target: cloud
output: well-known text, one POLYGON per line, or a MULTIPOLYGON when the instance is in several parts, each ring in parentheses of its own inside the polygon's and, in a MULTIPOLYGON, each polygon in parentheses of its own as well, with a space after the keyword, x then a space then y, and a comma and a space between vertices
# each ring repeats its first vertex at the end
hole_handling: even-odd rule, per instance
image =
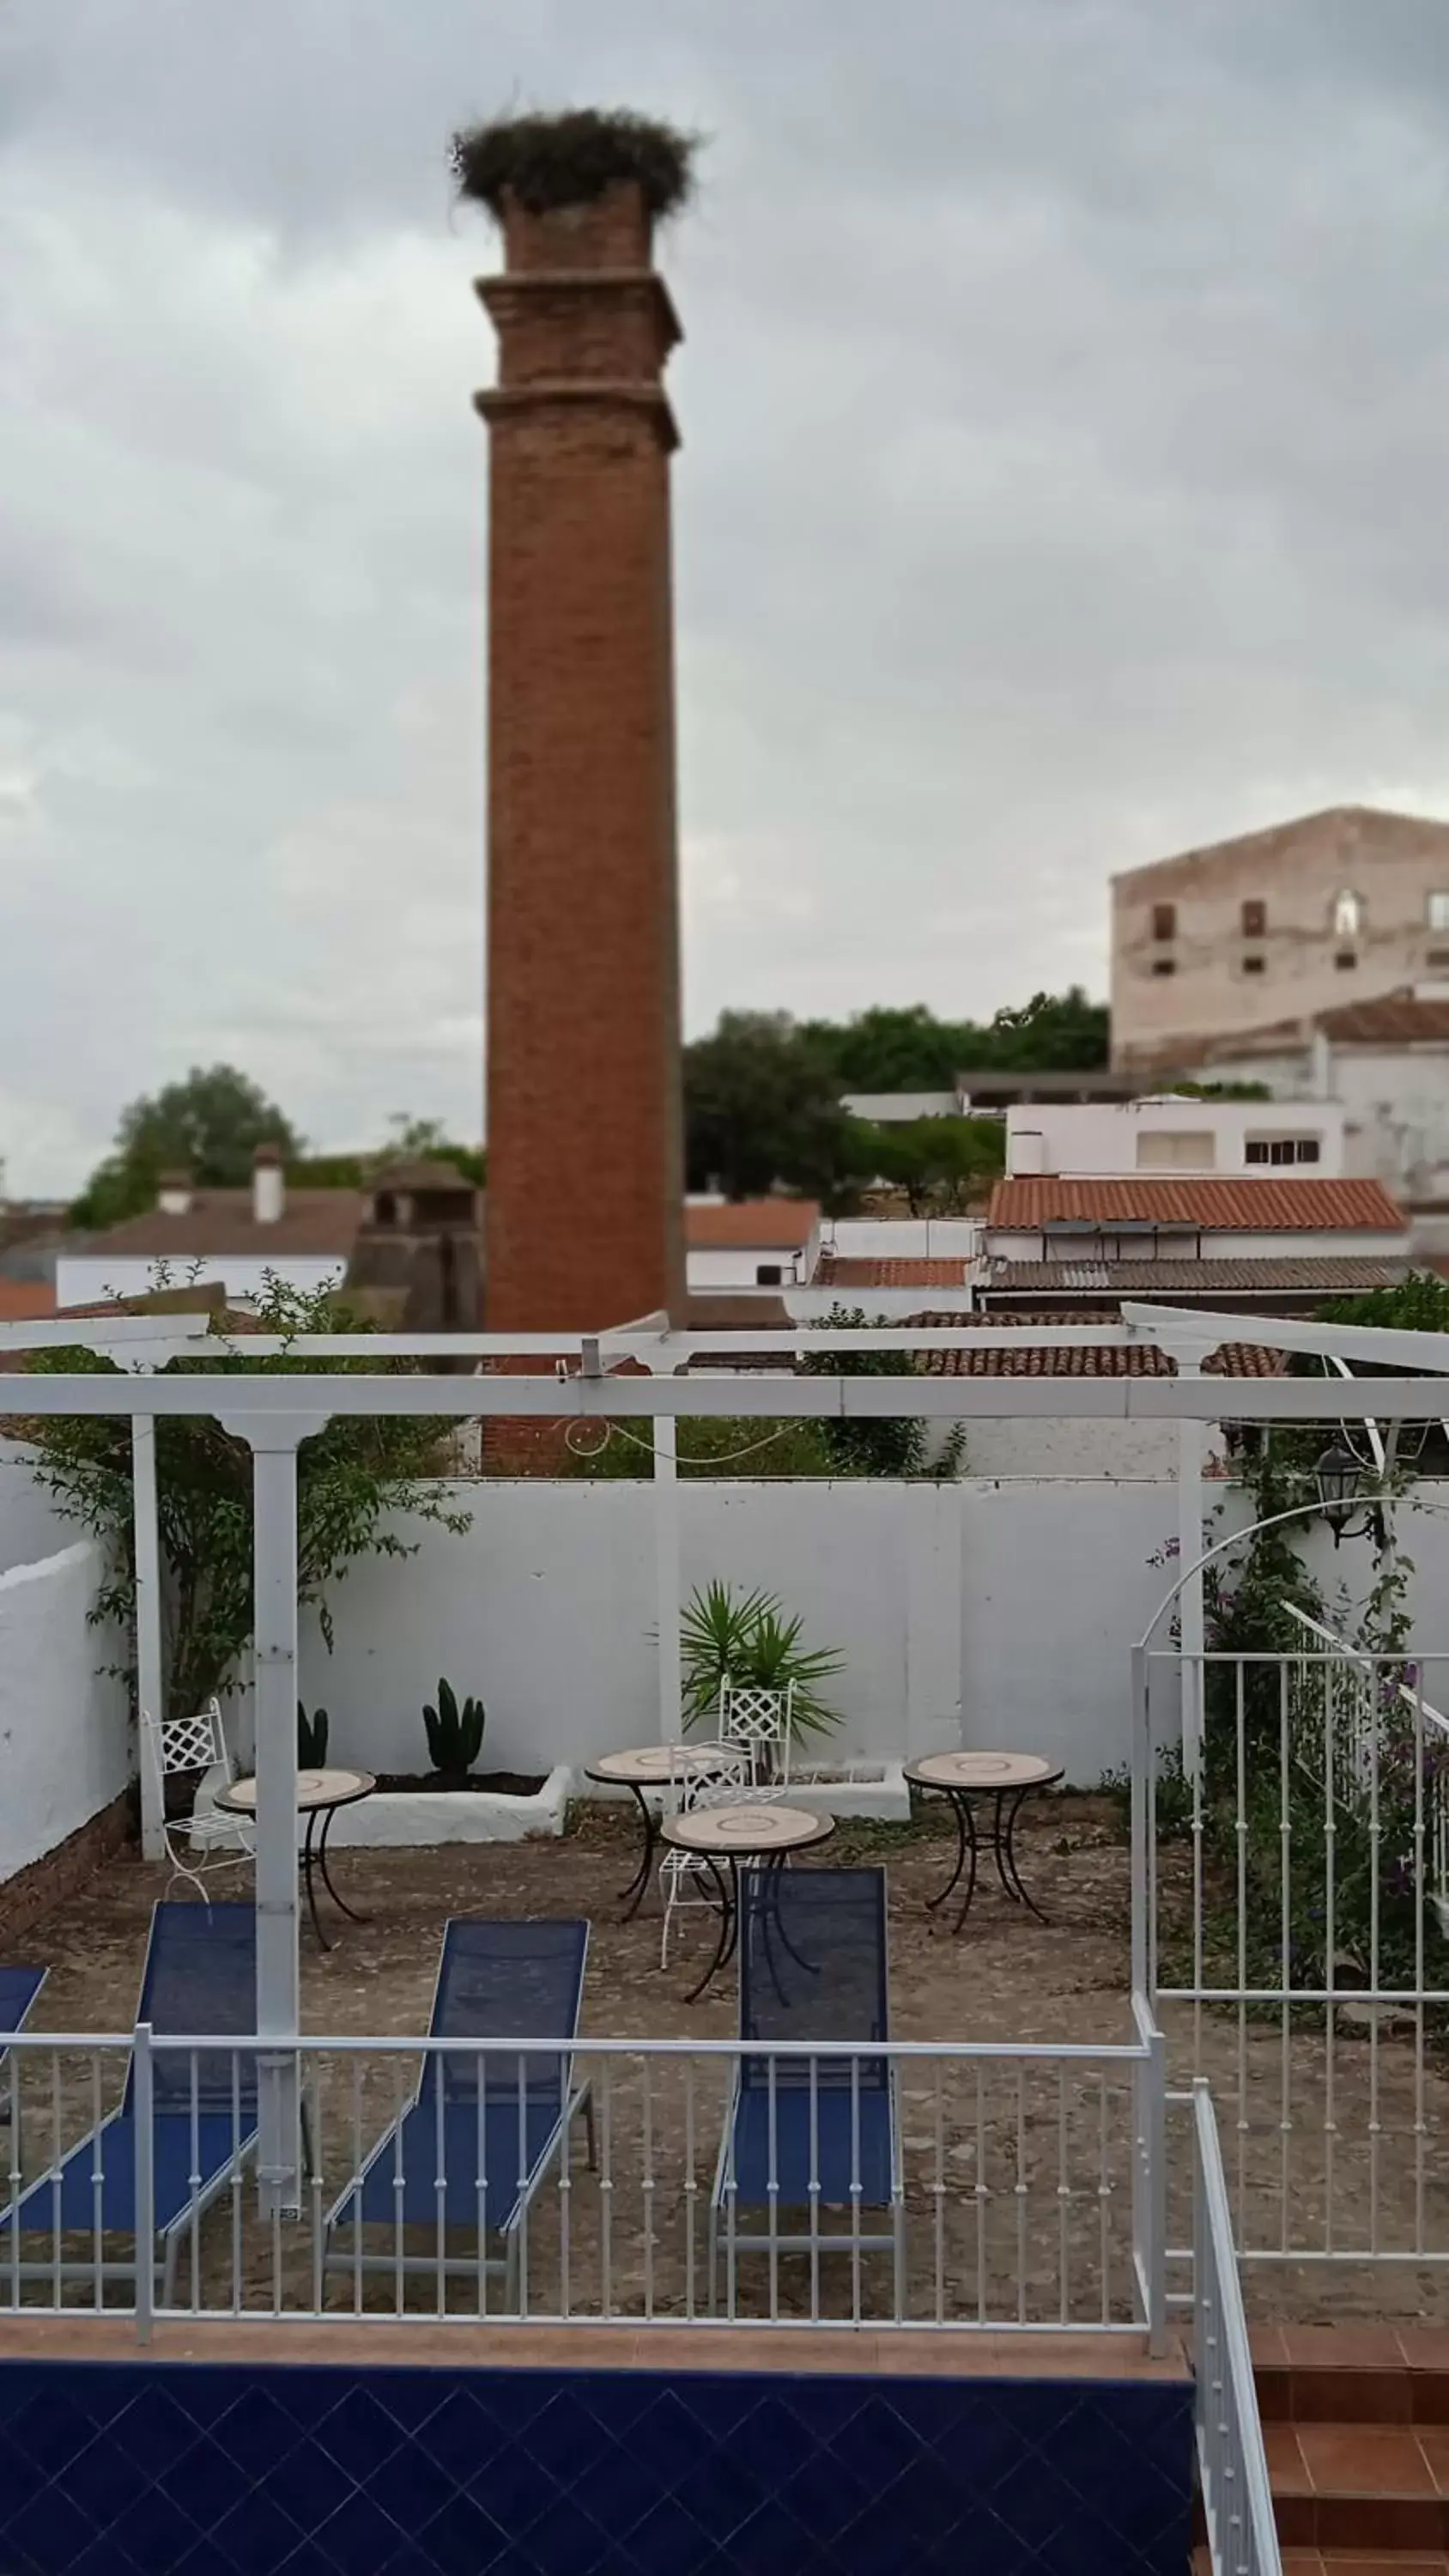
POLYGON ((69 1186, 107 1143, 120 1103, 205 1057, 243 1061, 319 1143, 362 1141, 402 1107, 480 1126, 485 438, 469 404, 493 357, 469 282, 495 256, 485 232, 448 207, 442 148, 450 126, 503 100, 624 99, 708 130, 700 200, 660 249, 689 334, 670 374, 685 443, 675 467, 687 1003, 694 1026, 728 1003, 825 1012, 892 998, 985 1012, 1048 982, 1103 984, 1109 870, 1340 798, 1449 809, 1442 712, 1449 667, 1449 529, 1439 491, 1449 356, 1444 265, 1449 66, 1440 0, 1187 0, 921 0, 894 14, 856 0, 490 0, 399 11, 365 0, 256 0, 244 11, 197 11, 190 0, 12 0, 0 30, 0 620, 0 1145, 13 1187, 69 1186))

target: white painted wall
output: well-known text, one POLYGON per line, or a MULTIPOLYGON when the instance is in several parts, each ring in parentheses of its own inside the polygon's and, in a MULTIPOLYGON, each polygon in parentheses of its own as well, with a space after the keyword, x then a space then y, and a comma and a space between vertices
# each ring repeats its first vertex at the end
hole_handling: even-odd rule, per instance
POLYGON ((753 1248, 691 1248, 685 1257, 688 1289, 698 1293, 728 1292, 757 1286, 760 1267, 778 1267, 784 1282, 810 1279, 820 1250, 818 1233, 812 1233, 802 1250, 765 1246, 753 1248))
POLYGON ((113 1637, 87 1624, 102 1576, 102 1554, 96 1543, 87 1539, 34 1563, 13 1565, 0 1579, 0 1882, 46 1854, 122 1793, 131 1772, 131 1732, 125 1687, 98 1669, 119 1654, 113 1637))
POLYGON ((0 1575, 71 1545, 79 1534, 76 1523, 63 1520, 35 1479, 30 1452, 20 1444, 0 1438, 0 1575))
POLYGON ((1207 1100, 1159 1096, 1123 1103, 1034 1103, 1006 1109, 1006 1168, 1008 1175, 1031 1172, 1053 1175, 1106 1176, 1170 1170, 1172 1166, 1154 1161, 1144 1140, 1156 1137, 1193 1137, 1204 1159, 1180 1168, 1222 1174, 1255 1173, 1269 1167, 1248 1163, 1246 1149, 1248 1138, 1289 1132, 1318 1138, 1319 1160, 1300 1168, 1316 1177, 1337 1177, 1344 1171, 1344 1107, 1336 1100, 1297 1101, 1287 1117, 1272 1102, 1207 1100))
POLYGON ((1435 1045, 1387 1049, 1337 1047, 1319 1031, 1311 1042, 1277 1055, 1216 1059, 1202 1067, 1204 1079, 1261 1081, 1285 1104, 1305 1104, 1317 1094, 1340 1105, 1345 1121, 1344 1170, 1349 1176, 1378 1178, 1397 1193, 1424 1197, 1449 1192, 1449 1047, 1435 1045))
MULTIPOLYGON (((684 1591, 716 1574, 740 1586, 765 1585, 803 1616, 810 1643, 842 1647, 848 1660, 836 1693, 847 1720, 837 1741, 843 1751, 884 1758, 961 1743, 1051 1751, 1079 1782, 1128 1757, 1128 1653, 1167 1579, 1145 1561, 1174 1527, 1175 1493, 1170 1481, 1081 1484, 973 1481, 958 1485, 688 1483, 681 1486, 684 1591)), ((330 1658, 312 1622, 302 1640, 301 1696, 330 1711, 333 1753, 379 1770, 420 1770, 426 1762, 420 1711, 440 1675, 483 1696, 490 1712, 485 1767, 538 1770, 656 1735, 652 1498, 649 1485, 483 1481, 460 1492, 475 1520, 461 1540, 423 1526, 418 1556, 359 1565, 335 1598, 337 1650, 330 1658)))
POLYGON ((921 1119, 962 1115, 962 1104, 956 1092, 849 1093, 842 1096, 841 1105, 851 1116, 875 1123, 911 1123, 921 1119))
MULTIPOLYGON (((173 1284, 221 1282, 232 1297, 263 1293, 269 1275, 310 1293, 340 1283, 346 1263, 338 1257, 309 1259, 280 1255, 274 1260, 227 1255, 195 1259, 180 1250, 168 1258, 173 1284)), ((62 1309, 99 1302, 114 1296, 143 1294, 155 1285, 157 1264, 155 1259, 78 1252, 57 1257, 56 1304, 62 1309)))
MULTIPOLYGON (((1178 1427, 1170 1422, 999 1417, 974 1419, 966 1424, 965 1475, 972 1480, 1067 1478, 1083 1484, 1095 1480, 1130 1482, 1174 1477, 1178 1458, 1178 1427)), ((1221 1447, 1221 1440, 1209 1427, 1209 1444, 1221 1447)))
POLYGON ((984 1231, 979 1220, 951 1218, 929 1219, 826 1219, 822 1221, 821 1244, 840 1256, 890 1259, 924 1257, 973 1259, 979 1255, 984 1231))
MULTIPOLYGON (((1125 1448, 1118 1480, 984 1475, 978 1423, 974 1474, 957 1485, 684 1483, 680 1489, 684 1593, 711 1577, 772 1590, 804 1618, 809 1643, 843 1649, 841 1751, 882 1759, 954 1745, 1040 1750, 1063 1762, 1070 1780, 1087 1785, 1129 1757, 1129 1655, 1176 1571, 1151 1562, 1177 1525, 1172 1474, 1129 1475, 1125 1448)), ((652 1487, 647 1484, 489 1480, 457 1489, 474 1522, 464 1538, 414 1523, 415 1557, 361 1561, 333 1598, 338 1648, 329 1658, 314 1617, 304 1622, 300 1684, 307 1705, 329 1708, 333 1755, 392 1772, 426 1767, 421 1709, 441 1674, 488 1703, 487 1767, 542 1771, 657 1734, 652 1487)), ((113 1651, 87 1624, 101 1565, 90 1541, 0 1574, 0 1879, 55 1845, 124 1787, 131 1758, 124 1693, 97 1672, 113 1651)), ((1400 1544, 1414 1563, 1411 1604, 1416 1651, 1449 1650, 1449 1490, 1399 1514, 1400 1544)), ((1313 1532, 1306 1552, 1330 1597, 1342 1587, 1361 1604, 1373 1575, 1368 1549, 1313 1532)), ((1041 1425, 1044 1455, 1058 1468, 1071 1466, 1070 1425, 1041 1425)), ((1240 1491, 1209 1487, 1210 1508, 1246 1517, 1240 1491)), ((252 1734, 244 1697, 229 1721, 244 1754, 252 1734)), ((1131 1438, 1153 1426, 1099 1426, 1131 1438)), ((1449 1663, 1434 1695, 1449 1706, 1449 1663)))
POLYGON ((1109 1257, 1176 1260, 1195 1257, 1229 1260, 1324 1258, 1342 1255, 1353 1257, 1403 1257, 1408 1252, 1408 1230, 1294 1230, 1254 1232, 1202 1230, 1200 1236, 1163 1236, 1155 1245, 1151 1235, 1131 1235, 1106 1218, 1089 1232, 997 1227, 988 1231, 987 1249, 992 1258, 1029 1261, 1041 1258, 1088 1261, 1102 1258, 1101 1241, 1106 1240, 1109 1257))

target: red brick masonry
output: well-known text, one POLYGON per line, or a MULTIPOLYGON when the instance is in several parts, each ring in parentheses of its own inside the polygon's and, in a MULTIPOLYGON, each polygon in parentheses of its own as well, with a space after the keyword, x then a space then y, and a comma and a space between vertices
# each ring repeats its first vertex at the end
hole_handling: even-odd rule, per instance
POLYGON ((661 374, 679 329, 666 288, 652 266, 651 227, 638 187, 629 182, 591 204, 534 215, 514 206, 505 223, 506 272, 477 286, 499 335, 499 386, 476 399, 491 434, 489 619, 488 1140, 485 1307, 489 1329, 590 1329, 665 1307, 682 1316, 684 1292, 672 603, 668 459, 677 437, 661 374))
POLYGON ((0 1885, 0 1947, 9 1948, 39 1920, 72 1895, 132 1838, 131 1798, 124 1792, 49 1852, 0 1885))

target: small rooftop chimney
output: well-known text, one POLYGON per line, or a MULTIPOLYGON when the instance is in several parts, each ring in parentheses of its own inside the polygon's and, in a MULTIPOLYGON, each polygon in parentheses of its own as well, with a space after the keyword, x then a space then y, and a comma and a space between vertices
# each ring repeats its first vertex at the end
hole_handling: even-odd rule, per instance
POLYGON ((172 1170, 159 1176, 157 1206, 160 1213, 169 1217, 181 1217, 189 1213, 192 1203, 192 1184, 189 1172, 182 1170, 172 1170))
POLYGON ((253 1161, 253 1216, 255 1224, 266 1225, 278 1223, 284 1213, 285 1187, 283 1160, 280 1148, 274 1144, 261 1144, 255 1150, 253 1161))

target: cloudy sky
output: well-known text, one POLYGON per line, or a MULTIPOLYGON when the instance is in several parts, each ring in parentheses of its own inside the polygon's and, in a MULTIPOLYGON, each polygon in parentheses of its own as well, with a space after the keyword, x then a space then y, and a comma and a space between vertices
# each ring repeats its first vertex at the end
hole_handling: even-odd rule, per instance
POLYGON ((696 1029, 728 1003, 842 1013, 879 999, 985 1013, 1046 983, 1105 984, 1105 879, 1113 869, 1335 800, 1449 805, 1449 9, 1439 0, 655 0, 3 0, 0 45, 0 1147, 12 1190, 71 1187, 107 1143, 120 1103, 198 1062, 230 1057, 264 1080, 316 1144, 364 1143, 399 1109, 480 1128, 484 434, 469 405, 493 358, 469 279, 494 258, 486 226, 450 209, 443 154, 451 126, 507 104, 632 103, 707 131, 700 199, 661 246, 688 337, 673 365, 687 1012, 696 1029))

